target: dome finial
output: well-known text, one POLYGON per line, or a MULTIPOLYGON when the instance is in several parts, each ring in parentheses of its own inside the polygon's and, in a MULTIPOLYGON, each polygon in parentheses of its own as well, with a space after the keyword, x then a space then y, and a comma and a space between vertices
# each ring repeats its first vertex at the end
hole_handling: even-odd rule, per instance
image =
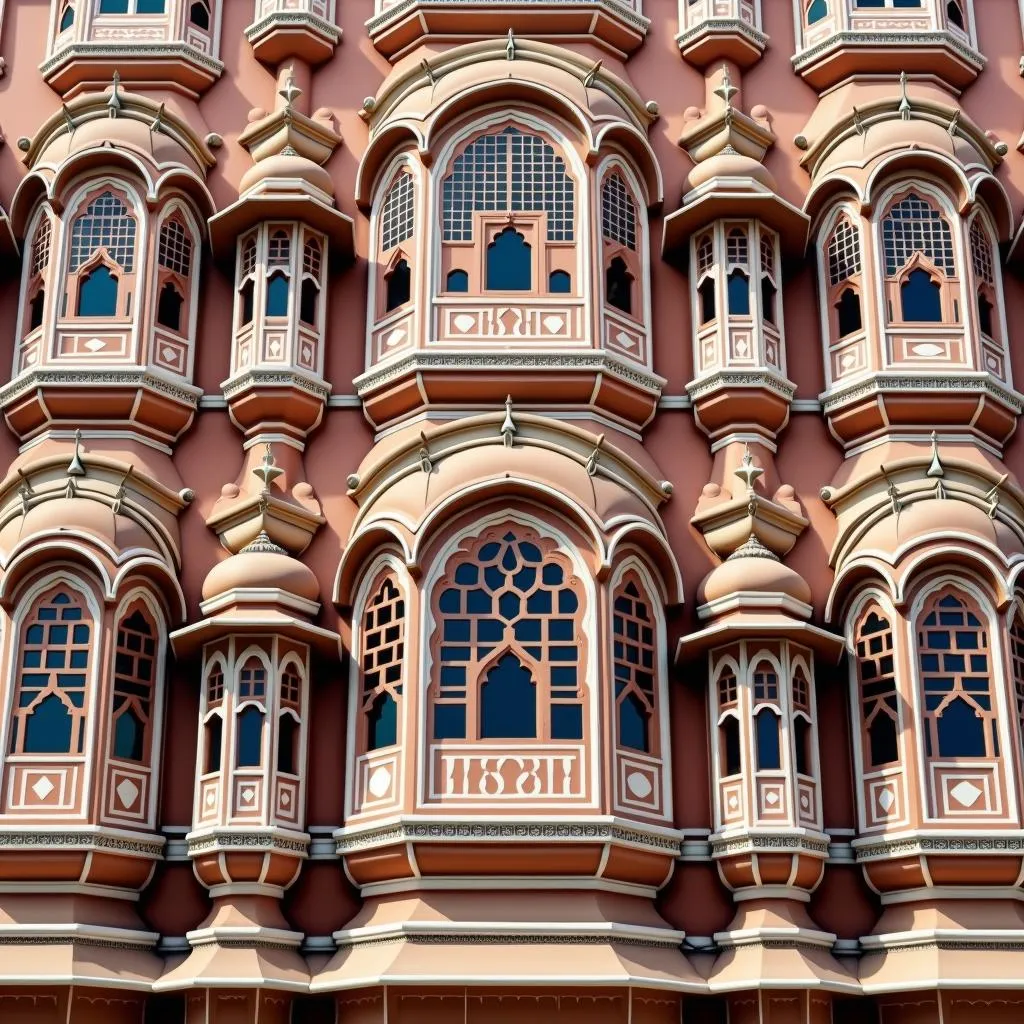
POLYGON ((72 457, 67 470, 67 477, 79 477, 87 475, 81 456, 81 429, 76 429, 74 436, 74 449, 72 457))
POLYGON ((746 484, 748 494, 753 493, 755 483, 764 474, 765 470, 754 463, 753 457, 749 449, 749 445, 744 444, 744 454, 740 466, 735 469, 734 474, 746 484))

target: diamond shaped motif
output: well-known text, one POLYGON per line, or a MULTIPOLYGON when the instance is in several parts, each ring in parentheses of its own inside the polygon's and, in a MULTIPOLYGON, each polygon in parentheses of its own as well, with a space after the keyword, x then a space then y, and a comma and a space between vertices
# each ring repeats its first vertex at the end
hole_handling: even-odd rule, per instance
POLYGON ((461 314, 453 318, 453 326, 461 333, 465 333, 471 329, 475 323, 475 317, 469 314, 461 314))
POLYGON ((312 347, 308 344, 304 344, 301 349, 301 356, 304 362, 307 364, 311 363, 313 358, 313 352, 312 347))
POLYGON ((116 788, 115 791, 122 805, 126 809, 131 809, 137 800, 140 791, 137 785, 128 778, 123 778, 116 788))
POLYGON ((564 317, 552 314, 544 317, 543 324, 546 330, 550 333, 558 333, 562 331, 565 325, 564 317))
POLYGON ((275 357, 279 357, 282 351, 282 346, 280 341, 276 339, 269 341, 268 350, 271 356, 275 357))
POLYGON ((161 356, 166 363, 177 364, 177 351, 173 348, 169 346, 164 346, 161 350, 161 356))
POLYGON ((779 801, 779 796, 777 792, 771 791, 765 795, 765 801, 768 805, 772 806, 776 805, 779 801))
POLYGON ((53 783, 48 776, 40 776, 37 781, 30 787, 39 800, 44 800, 54 791, 55 787, 53 783))
POLYGON ((963 780, 950 789, 949 793, 955 800, 963 806, 969 808, 975 804, 983 791, 971 782, 967 780, 963 780))
POLYGON ((252 787, 246 787, 242 789, 241 794, 242 802, 247 805, 252 805, 255 800, 255 789, 252 787))
POLYGON ((85 342, 84 343, 84 347, 90 351, 95 352, 103 349, 107 346, 105 342, 98 338, 94 337, 85 342))
POLYGON ((733 794, 728 798, 727 805, 729 810, 733 811, 737 810, 738 806, 738 800, 737 795, 733 794))
POLYGON ((378 766, 370 775, 367 785, 369 792, 378 799, 383 797, 389 790, 392 779, 391 771, 386 767, 382 766, 378 766))
POLYGON ((805 810, 809 809, 810 803, 808 795, 805 793, 801 794, 800 801, 801 808, 805 810))
POLYGON ((286 808, 290 806, 291 802, 291 792, 287 791, 282 792, 280 796, 280 802, 281 806, 286 808))
POLYGON ((636 340, 632 337, 621 330, 615 337, 616 342, 621 346, 627 349, 631 349, 637 346, 636 340))
POLYGON ((214 791, 210 789, 206 791, 205 800, 205 806, 208 808, 212 808, 214 806, 216 798, 214 791))
POLYGON ((384 345, 389 348, 394 347, 398 345, 406 339, 406 332, 405 328, 394 328, 384 339, 384 345))
POLYGON ((885 788, 878 795, 878 802, 884 812, 887 814, 895 803, 895 796, 890 788, 885 788))

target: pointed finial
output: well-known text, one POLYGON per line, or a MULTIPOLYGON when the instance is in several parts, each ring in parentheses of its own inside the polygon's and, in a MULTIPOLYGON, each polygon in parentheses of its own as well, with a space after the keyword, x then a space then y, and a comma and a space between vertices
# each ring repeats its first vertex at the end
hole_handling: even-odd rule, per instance
POLYGON ((590 88, 595 80, 598 73, 602 67, 603 61, 598 60, 584 78, 583 82, 584 88, 590 88))
POLYGON ((926 472, 926 476, 930 478, 940 478, 944 477, 944 469, 940 457, 937 444, 937 435, 934 430, 931 434, 932 453, 931 462, 926 472))
POLYGON ((74 133, 76 127, 76 123, 73 116, 67 106, 68 105, 62 103, 61 107, 64 120, 69 133, 74 133))
POLYGON ((421 62, 421 67, 431 85, 436 85, 436 78, 428 61, 424 58, 421 62))
POLYGON ((115 515, 120 513, 126 493, 126 489, 127 482, 133 471, 133 464, 130 464, 120 480, 118 488, 115 494, 112 510, 115 515))
POLYGON ((894 482, 889 475, 885 465, 883 463, 880 467, 880 471, 888 485, 887 490, 887 494, 889 498, 892 512, 898 516, 901 511, 903 506, 902 499, 894 482))
POLYGON ((989 503, 987 511, 988 517, 993 520, 996 518, 999 502, 999 492, 1001 485, 1008 479, 1009 473, 1004 473, 1001 477, 985 495, 985 500, 989 503))
POLYGON ((726 107, 731 109, 733 97, 740 91, 731 81, 731 75, 728 66, 723 63, 722 70, 722 77, 719 85, 714 91, 724 102, 726 107))
POLYGON ((755 464, 748 445, 744 444, 744 454, 740 466, 735 469, 734 474, 740 479, 745 482, 748 493, 753 493, 755 483, 764 474, 765 470, 755 464))
POLYGON ((856 132, 860 135, 864 135, 866 130, 862 122, 860 112, 855 105, 853 108, 853 125, 856 132))
POLYGON ((417 453, 421 470, 425 473, 429 474, 432 470, 432 462, 428 447, 427 438, 424 431, 420 431, 421 446, 417 453))
POLYGON ((898 109, 902 120, 910 120, 911 116, 911 106, 908 95, 907 88, 908 81, 906 72, 902 71, 899 78, 901 93, 901 98, 898 109))
POLYGON ((505 447, 512 448, 514 441, 514 435, 518 431, 512 415, 512 400, 509 394, 505 401, 505 416, 501 428, 501 432, 505 447))
POLYGON ((81 429, 76 429, 74 436, 75 445, 72 457, 67 470, 67 477, 78 477, 86 475, 86 471, 81 458, 81 429))
POLYGON ((589 476, 594 477, 597 472, 600 453, 606 436, 602 433, 598 438, 595 447, 588 460, 586 466, 586 470, 589 476))
POLYGON ((294 103, 302 94, 302 89, 296 84, 294 76, 294 67, 289 67, 286 73, 287 75, 284 86, 280 89, 278 93, 285 101, 286 109, 291 109, 294 103))
POLYGON ((510 28, 508 32, 506 47, 506 59, 513 62, 516 58, 516 50, 513 30, 510 28))
POLYGON ((947 127, 947 132, 951 138, 955 138, 957 133, 959 120, 961 111, 958 107, 954 112, 952 117, 947 127))
POLYGON ((115 68, 112 78, 112 91, 107 103, 108 113, 109 117, 117 118, 119 111, 123 108, 119 94, 120 82, 120 77, 119 73, 115 68))
POLYGON ((286 471, 277 466, 273 456, 272 445, 268 442, 266 446, 264 455, 259 466, 255 467, 252 471, 253 474, 263 481, 264 489, 268 490, 271 483, 286 471))
POLYGON ((161 103, 158 109, 157 114, 151 125, 150 130, 151 133, 158 133, 162 131, 164 126, 164 120, 165 104, 161 103))

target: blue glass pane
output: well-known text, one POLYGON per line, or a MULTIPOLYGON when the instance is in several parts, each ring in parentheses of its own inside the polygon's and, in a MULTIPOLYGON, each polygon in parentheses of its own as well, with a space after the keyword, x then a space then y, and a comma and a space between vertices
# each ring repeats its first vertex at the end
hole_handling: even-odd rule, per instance
POLYGON ((25 731, 24 752, 32 754, 65 754, 71 752, 71 735, 72 719, 68 708, 56 695, 51 693, 36 706, 33 713, 26 718, 25 731))
POLYGON ((465 721, 465 704, 437 704, 434 709, 434 740, 457 739, 464 739, 466 734, 465 721))
POLYGON ((827 16, 828 12, 828 8, 826 0, 813 0, 807 11, 807 22, 809 25, 813 24, 827 16))
POLYGON ((368 712, 368 750, 374 750, 397 743, 397 705, 391 694, 385 691, 377 695, 368 712))
POLYGON ((537 694, 528 671, 513 654, 506 654, 489 672, 481 688, 480 701, 480 735, 481 739, 500 738, 524 739, 536 737, 537 694))
POLYGON ((116 315, 118 286, 118 280, 105 265, 100 264, 81 281, 79 289, 77 315, 83 317, 108 317, 116 315))
POLYGON ((567 294, 571 293, 571 277, 569 273, 561 270, 554 270, 549 276, 549 292, 552 294, 567 294))
POLYGON ((553 739, 560 740, 578 740, 583 738, 582 708, 581 704, 553 704, 551 708, 551 734, 553 739))
POLYGON ((501 232, 487 248, 486 285, 487 290, 506 291, 528 291, 532 288, 531 271, 531 251, 523 236, 512 227, 508 227, 501 232))
POLYGON ((105 14, 110 13, 128 13, 128 0, 100 0, 99 7, 99 13, 105 14))
POLYGON ((262 731, 264 716, 257 706, 249 705, 238 715, 238 740, 237 767, 255 767, 261 764, 262 731))
POLYGON ((627 748, 645 752, 649 751, 648 724, 648 716, 642 703, 635 694, 631 693, 619 704, 619 741, 620 745, 627 748))
POLYGON ((956 698, 947 705, 938 721, 939 757, 982 757, 986 756, 983 721, 977 714, 974 708, 961 698, 956 698))
POLYGON ((283 317, 288 315, 289 292, 289 281, 283 274, 275 273, 268 279, 265 311, 267 316, 283 317))
POLYGON ((140 14, 155 14, 164 13, 165 9, 165 0, 137 0, 136 12, 140 14))
POLYGON ((764 710, 755 715, 757 748, 757 766, 759 770, 772 770, 781 768, 778 718, 770 711, 764 710))
POLYGON ((456 269, 448 273, 446 281, 446 291, 453 293, 464 293, 468 292, 468 272, 456 269))
POLYGON ((392 270, 386 277, 386 298, 385 307, 386 311, 390 311, 408 302, 411 296, 411 272, 408 262, 403 259, 397 262, 392 270))
POLYGON ((750 309, 749 284, 747 277, 739 271, 735 271, 729 276, 727 284, 728 310, 729 315, 749 315, 750 309))
POLYGON ((144 725, 133 709, 128 709, 117 718, 114 730, 114 756, 121 759, 141 761, 143 754, 144 725))
POLYGON ((902 319, 907 322, 942 322, 942 315, 939 285, 927 271, 919 268, 914 270, 908 275, 901 288, 902 319))
POLYGON ((59 30, 62 32, 66 30, 72 26, 74 22, 74 7, 68 6, 63 11, 60 23, 59 30))

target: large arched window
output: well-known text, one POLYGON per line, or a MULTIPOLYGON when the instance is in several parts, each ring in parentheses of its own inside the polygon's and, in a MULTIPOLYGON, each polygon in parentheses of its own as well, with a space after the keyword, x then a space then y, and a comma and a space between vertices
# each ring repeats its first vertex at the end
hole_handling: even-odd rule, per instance
POLYGON ((257 258, 257 240, 254 234, 245 239, 241 247, 239 258, 238 279, 238 321, 241 327, 250 324, 254 316, 257 258))
POLYGON ((796 663, 792 671, 791 684, 793 739, 796 771, 798 775, 810 776, 814 774, 813 730, 812 719, 811 684, 807 672, 802 664, 796 663))
POLYGON ((742 770, 742 747, 739 717, 739 691, 735 666, 727 663, 719 671, 716 688, 719 715, 718 722, 719 771, 722 778, 740 774, 742 770))
POLYGON ((465 274, 468 293, 531 291, 565 293, 567 274, 572 288, 576 261, 576 190, 564 162, 548 139, 510 125, 496 132, 474 137, 456 153, 450 172, 442 183, 443 274, 450 281, 453 273, 465 274))
POLYGON ((727 311, 730 316, 750 315, 750 290, 749 247, 747 235, 744 229, 737 227, 728 231, 726 238, 727 260, 727 311))
POLYGON ((267 317, 283 318, 288 317, 291 285, 291 240, 287 232, 279 229, 271 233, 268 248, 265 311, 267 317))
POLYGON ((761 660, 753 667, 753 714, 756 766, 758 770, 779 770, 782 766, 780 740, 780 713, 779 676, 774 666, 768 660, 761 660))
POLYGON ((263 764, 263 741, 267 694, 267 668, 259 657, 252 655, 246 659, 239 672, 236 711, 235 763, 237 768, 258 767, 263 764))
POLYGON ((1000 338, 1000 320, 996 288, 995 267, 992 242, 979 213, 972 221, 969 232, 969 240, 976 312, 979 330, 985 337, 995 340, 1000 338))
POLYGON ((715 320, 717 316, 714 243, 711 234, 701 237, 696 246, 697 270, 697 289, 699 305, 699 321, 702 326, 715 320))
POLYGON ((299 665, 293 660, 288 660, 280 672, 277 742, 277 772, 297 777, 300 773, 300 748, 303 682, 303 673, 299 665))
POLYGON ((913 190, 891 204, 882 221, 882 245, 889 321, 909 323, 957 323, 961 320, 955 286, 956 271, 953 236, 950 225, 933 202, 913 190))
POLYGON ((827 287, 827 301, 834 340, 859 332, 863 326, 861 299, 863 291, 862 264, 859 231, 844 214, 840 217, 826 243, 827 287))
POLYGON ((637 319, 642 313, 637 285, 642 278, 639 254, 637 205, 622 173, 614 172, 606 177, 601 188, 602 245, 605 282, 605 300, 607 304, 637 319))
POLYGON ((202 770, 204 774, 220 772, 222 765, 224 722, 225 679, 223 663, 218 658, 207 668, 204 697, 205 707, 202 770))
POLYGON ((380 217, 380 265, 382 272, 379 287, 383 294, 383 307, 379 312, 387 313, 409 303, 412 296, 412 259, 414 247, 415 217, 415 184, 412 174, 406 169, 402 169, 393 180, 386 194, 380 217))
POLYGON ((24 289, 24 302, 25 314, 24 331, 28 332, 41 326, 44 318, 52 236, 52 225, 49 215, 44 211, 40 218, 33 238, 24 289))
POLYGON ((191 234, 179 216, 174 215, 163 223, 160 229, 158 243, 157 308, 156 323, 178 334, 186 334, 188 327, 193 249, 191 234))
POLYGON ((137 224, 124 197, 108 189, 93 197, 73 223, 70 235, 68 298, 66 306, 75 316, 105 318, 125 317, 131 314, 134 285, 135 255, 137 224))
POLYGON ((84 753, 88 682, 94 638, 92 621, 82 595, 69 587, 61 585, 49 591, 36 600, 21 626, 19 642, 10 752, 17 754, 60 755, 84 753))
POLYGON ((113 759, 141 763, 148 763, 152 741, 152 726, 157 670, 157 627, 142 601, 133 605, 118 624, 111 709, 111 728, 110 749, 113 759))
POLYGON ((998 757, 998 726, 992 686, 989 630, 984 612, 967 593, 951 587, 945 587, 929 597, 918 617, 916 634, 917 652, 924 706, 925 753, 930 759, 998 757))
POLYGON ((637 575, 631 571, 617 587, 613 599, 613 664, 617 746, 647 753, 656 753, 658 741, 657 649, 655 641, 656 626, 650 599, 637 575))
POLYGON ((399 717, 403 688, 405 628, 405 603, 392 572, 387 572, 373 587, 363 615, 361 643, 362 693, 362 711, 365 721, 364 749, 370 751, 397 744, 399 736, 399 717))
POLYGON ((452 557, 434 593, 434 612, 438 625, 434 640, 435 668, 431 686, 432 732, 434 740, 582 740, 584 733, 584 660, 581 624, 583 605, 580 583, 567 559, 551 541, 515 524, 489 531, 452 557))
POLYGON ((899 731, 899 712, 893 644, 893 631, 890 622, 877 604, 871 603, 866 606, 858 618, 853 640, 856 659, 864 766, 867 771, 899 761, 898 735, 899 731))

